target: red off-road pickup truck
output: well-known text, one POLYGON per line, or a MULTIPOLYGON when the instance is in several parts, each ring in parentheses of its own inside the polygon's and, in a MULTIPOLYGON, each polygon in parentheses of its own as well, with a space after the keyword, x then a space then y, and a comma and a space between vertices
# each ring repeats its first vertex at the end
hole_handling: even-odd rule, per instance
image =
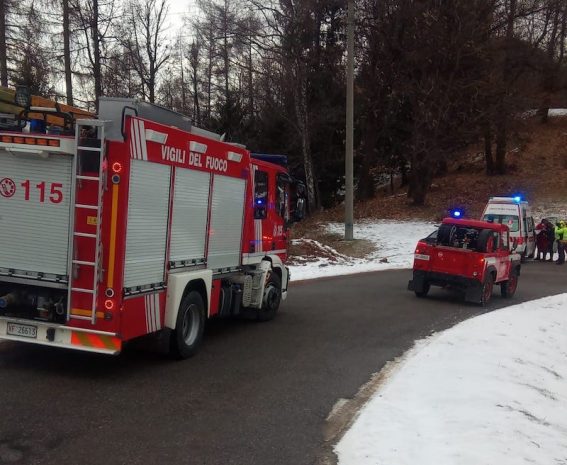
POLYGON ((463 290, 466 301, 486 305, 492 296, 494 284, 500 284, 502 297, 511 298, 516 290, 520 273, 520 255, 511 250, 509 230, 506 225, 474 220, 446 218, 433 234, 419 241, 415 250, 413 270, 413 279, 409 281, 408 289, 414 291, 417 297, 426 297, 432 285, 463 290))

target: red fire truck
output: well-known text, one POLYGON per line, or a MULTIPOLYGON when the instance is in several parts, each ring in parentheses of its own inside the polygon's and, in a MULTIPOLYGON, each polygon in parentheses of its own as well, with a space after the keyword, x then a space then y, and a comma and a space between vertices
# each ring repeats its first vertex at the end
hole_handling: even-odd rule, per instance
MULTIPOLYGON (((283 166, 255 158, 243 146, 225 142, 218 135, 192 126, 188 118, 164 108, 130 99, 101 98, 98 118, 72 121, 65 115, 63 128, 36 123, 41 132, 26 132, 19 114, 15 131, 2 130, 0 139, 0 338, 10 340, 117 355, 126 341, 160 331, 169 333, 171 354, 181 359, 194 355, 201 341, 206 318, 247 314, 259 320, 272 320, 288 291, 289 276, 286 264, 290 215, 290 177, 283 166)), ((61 109, 31 108, 34 112, 52 117, 61 109)))

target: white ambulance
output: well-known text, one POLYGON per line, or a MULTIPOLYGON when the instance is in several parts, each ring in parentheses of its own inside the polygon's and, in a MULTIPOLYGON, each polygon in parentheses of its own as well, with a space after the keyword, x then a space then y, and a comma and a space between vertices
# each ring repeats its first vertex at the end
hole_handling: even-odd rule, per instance
POLYGON ((521 256, 523 262, 528 257, 533 257, 535 252, 535 227, 533 217, 528 202, 523 200, 519 195, 514 197, 491 197, 488 202, 485 208, 482 216, 482 220, 495 223, 506 224, 510 231, 511 244, 521 256))

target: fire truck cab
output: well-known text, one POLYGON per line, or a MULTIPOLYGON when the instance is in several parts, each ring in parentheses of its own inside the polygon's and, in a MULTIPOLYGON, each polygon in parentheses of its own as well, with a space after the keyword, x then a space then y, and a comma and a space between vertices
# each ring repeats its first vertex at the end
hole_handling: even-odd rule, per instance
MULTIPOLYGON (((0 131, 0 339, 12 340, 110 354, 120 353, 124 342, 148 334, 167 331, 172 355, 181 359, 191 356, 199 348, 206 318, 245 315, 264 321, 272 319, 288 292, 289 274, 286 264, 290 220, 290 186, 293 181, 283 166, 254 158, 244 146, 224 142, 220 136, 192 126, 188 118, 164 108, 130 99, 101 98, 99 118, 77 120, 66 132, 43 124, 41 133, 22 132, 19 122, 15 131, 0 131)), ((50 114, 53 110, 38 108, 39 113, 50 114)))

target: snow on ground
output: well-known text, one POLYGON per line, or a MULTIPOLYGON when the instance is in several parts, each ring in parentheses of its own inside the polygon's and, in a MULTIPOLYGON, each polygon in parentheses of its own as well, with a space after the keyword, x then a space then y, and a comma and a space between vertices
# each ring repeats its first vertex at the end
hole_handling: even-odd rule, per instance
MULTIPOLYGON (((336 447, 339 465, 513 465, 520 463, 567 465, 567 294, 521 304, 482 315, 419 342, 399 360, 394 363, 394 368, 336 447)), ((355 238, 371 240, 377 250, 363 259, 354 259, 340 254, 332 248, 312 240, 302 239, 318 252, 315 261, 290 266, 293 280, 305 279, 395 268, 411 268, 416 242, 436 229, 434 223, 378 221, 374 223, 366 222, 355 225, 355 238)), ((328 224, 327 232, 344 234, 344 224, 328 224)), ((549 205, 536 211, 536 215, 548 216, 549 205)), ((563 217, 563 204, 551 209, 563 217)))
MULTIPOLYGON (((363 222, 354 225, 354 239, 365 239, 375 243, 377 250, 363 259, 356 259, 342 255, 330 247, 313 240, 301 239, 295 240, 307 242, 320 251, 318 258, 313 261, 290 266, 292 281, 356 273, 360 272, 399 268, 411 268, 413 261, 413 254, 418 240, 427 236, 435 230, 435 223, 419 222, 383 221, 376 222, 363 222)), ((326 226, 328 232, 344 235, 344 224, 332 223, 326 226)), ((301 261, 302 257, 293 257, 296 263, 301 261)))
MULTIPOLYGON (((555 109, 549 109, 548 112, 548 117, 557 117, 566 116, 567 114, 567 109, 559 108, 555 109)), ((522 116, 526 118, 536 116, 538 110, 534 109, 533 110, 529 110, 523 113, 522 116)))
POLYGON ((351 428, 335 448, 340 465, 509 465, 524 463, 547 465, 567 465, 567 293, 525 303, 482 315, 417 343, 397 364, 392 373, 363 409, 351 428))

